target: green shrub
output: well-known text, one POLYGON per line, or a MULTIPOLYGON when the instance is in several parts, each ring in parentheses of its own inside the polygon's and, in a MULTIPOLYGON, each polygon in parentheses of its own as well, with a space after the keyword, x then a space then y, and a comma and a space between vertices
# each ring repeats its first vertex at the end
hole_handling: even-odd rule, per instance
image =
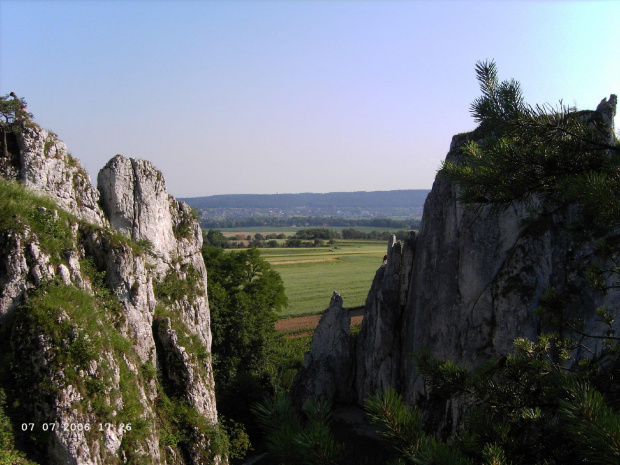
POLYGON ((201 282, 202 277, 199 271, 192 265, 188 263, 181 265, 181 272, 185 274, 185 279, 180 279, 177 272, 172 270, 159 282, 155 284, 154 289, 156 297, 160 300, 168 304, 178 301, 182 301, 186 296, 190 304, 194 303, 199 296, 204 296, 204 287, 201 282))
POLYGON ((158 390, 158 398, 155 405, 157 414, 158 430, 164 432, 160 436, 160 446, 180 450, 186 449, 194 443, 201 434, 209 438, 209 450, 201 450, 201 463, 211 463, 216 455, 227 455, 229 449, 228 438, 224 429, 218 425, 211 424, 208 419, 198 413, 196 409, 189 405, 186 400, 168 396, 160 386, 158 390))
POLYGON ((233 462, 238 459, 244 459, 248 452, 252 450, 250 439, 243 424, 236 422, 233 420, 225 420, 220 417, 220 427, 223 428, 228 437, 229 445, 228 456, 233 462))
POLYGON ((270 458, 279 464, 288 465, 304 464, 309 465, 361 465, 385 463, 383 460, 358 454, 354 447, 350 447, 334 439, 331 429, 331 406, 329 402, 321 398, 309 399, 304 406, 303 417, 293 405, 291 399, 285 394, 278 394, 261 402, 253 405, 252 410, 262 430, 270 458))
POLYGON ((200 210, 194 207, 188 212, 181 210, 180 213, 180 217, 177 223, 173 227, 173 234, 177 240, 184 239, 190 239, 194 231, 195 225, 199 224, 200 216, 200 210))

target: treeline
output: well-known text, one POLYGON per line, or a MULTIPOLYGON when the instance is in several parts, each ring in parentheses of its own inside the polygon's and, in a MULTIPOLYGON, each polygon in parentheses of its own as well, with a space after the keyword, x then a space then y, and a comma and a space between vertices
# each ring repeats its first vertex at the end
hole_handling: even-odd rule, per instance
POLYGON ((229 237, 225 236, 220 230, 210 229, 207 232, 203 231, 203 242, 204 246, 208 246, 225 249, 244 248, 262 248, 267 247, 272 248, 282 246, 278 240, 291 240, 284 233, 276 234, 271 234, 265 235, 258 233, 246 236, 240 235, 229 237))
POLYGON ((395 233, 387 230, 383 231, 376 231, 366 232, 351 228, 343 229, 341 233, 324 228, 311 228, 311 229, 298 230, 292 239, 309 240, 331 240, 335 239, 354 240, 367 240, 386 241, 390 238, 392 234, 395 234, 398 240, 405 240, 410 231, 411 230, 399 230, 395 233))
POLYGON ((251 217, 231 219, 215 219, 203 218, 201 221, 201 226, 206 229, 217 229, 251 227, 282 227, 305 226, 332 227, 368 227, 387 228, 391 230, 404 229, 420 229, 421 218, 411 218, 403 220, 398 220, 387 218, 359 219, 348 219, 332 217, 300 216, 286 218, 274 217, 251 217))
POLYGON ((317 247, 334 244, 336 239, 353 240, 368 240, 387 241, 393 233, 398 240, 405 240, 410 230, 400 230, 395 233, 388 231, 381 231, 363 232, 352 228, 344 229, 341 234, 335 231, 324 228, 311 228, 297 231, 294 235, 287 236, 283 233, 277 234, 273 233, 265 235, 258 233, 251 235, 239 235, 228 237, 223 234, 220 230, 212 229, 203 232, 203 242, 205 246, 209 246, 228 249, 252 247, 257 248, 265 248, 286 247, 290 248, 305 247, 317 247))
POLYGON ((324 228, 312 228, 310 229, 306 229, 300 230, 295 233, 294 238, 298 239, 307 240, 320 239, 325 240, 336 239, 340 239, 341 235, 336 231, 331 230, 324 228))
POLYGON ((358 230, 351 228, 346 228, 348 229, 343 229, 341 235, 342 239, 351 240, 366 240, 387 241, 393 233, 396 235, 397 240, 405 240, 410 231, 411 230, 399 230, 395 232, 385 231, 376 231, 366 232, 358 230))

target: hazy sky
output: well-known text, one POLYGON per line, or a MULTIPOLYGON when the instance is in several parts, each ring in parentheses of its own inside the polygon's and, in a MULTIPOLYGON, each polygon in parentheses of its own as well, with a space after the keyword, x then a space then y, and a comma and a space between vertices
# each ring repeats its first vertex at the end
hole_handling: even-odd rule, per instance
POLYGON ((595 108, 603 97, 620 92, 620 2, 462 1, 250 1, 46 1, 2 0, 0 4, 0 95, 14 91, 26 100, 38 124, 57 133, 96 181, 97 171, 115 154, 150 160, 164 173, 170 193, 180 197, 233 193, 317 192, 430 188, 441 160, 445 157, 452 135, 475 128, 468 106, 480 94, 474 71, 476 60, 495 59, 501 78, 520 80, 528 103, 556 103, 561 99, 582 109, 595 108))

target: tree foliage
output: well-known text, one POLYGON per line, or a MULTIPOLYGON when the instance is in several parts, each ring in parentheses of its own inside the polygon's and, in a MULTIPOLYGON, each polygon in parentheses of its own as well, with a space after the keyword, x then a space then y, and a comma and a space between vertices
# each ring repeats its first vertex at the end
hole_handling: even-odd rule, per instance
POLYGON ((471 112, 475 120, 480 123, 479 140, 470 140, 462 148, 465 158, 462 162, 446 161, 440 173, 456 181, 460 188, 459 200, 467 204, 491 205, 495 211, 502 211, 514 202, 523 202, 533 210, 552 209, 574 202, 580 203, 586 213, 603 222, 617 221, 620 215, 620 149, 614 140, 613 132, 600 115, 589 112, 582 112, 561 103, 554 107, 548 104, 531 106, 525 103, 520 85, 514 80, 499 82, 495 62, 479 62, 475 67, 482 94, 472 103, 471 112))
MULTIPOLYGON (((279 345, 281 337, 275 330, 276 313, 288 304, 281 277, 260 255, 258 249, 249 249, 238 252, 225 253, 221 248, 206 246, 201 250, 207 267, 208 284, 207 289, 211 313, 212 349, 215 384, 219 412, 236 424, 244 424, 252 437, 256 433, 249 406, 275 391, 277 382, 274 378, 273 355, 279 345)), ((241 428, 242 436, 246 432, 241 428)))
POLYGON ((26 102, 23 98, 19 98, 12 93, 11 94, 0 97, 0 116, 4 121, 0 121, 0 126, 5 128, 14 123, 25 119, 32 118, 32 114, 26 110, 26 102))
POLYGON ((313 239, 321 239, 325 240, 334 239, 340 239, 341 236, 338 232, 324 228, 311 228, 309 229, 304 229, 297 231, 294 236, 295 239, 300 239, 304 240, 313 239))
POLYGON ((331 404, 323 398, 312 398, 307 400, 302 413, 295 408, 290 397, 283 392, 253 405, 252 410, 263 432, 267 448, 274 464, 290 465, 378 465, 372 457, 365 456, 357 450, 335 439, 332 429, 332 423, 331 404))
POLYGON ((338 457, 342 454, 341 446, 335 442, 330 430, 331 414, 330 416, 331 405, 323 399, 310 399, 306 405, 305 418, 302 418, 289 397, 284 394, 279 394, 253 406, 252 410, 261 428, 264 432, 266 444, 271 455, 277 462, 284 465, 303 464, 339 464, 338 457))
POLYGON ((220 230, 210 229, 205 233, 203 229, 203 243, 205 246, 209 246, 223 248, 229 248, 230 244, 228 240, 220 230))
POLYGON ((388 388, 385 392, 376 394, 366 399, 364 407, 370 420, 378 429, 379 433, 400 453, 401 457, 409 463, 424 465, 429 465, 437 463, 455 465, 471 465, 471 462, 456 449, 452 448, 436 439, 422 430, 421 414, 418 408, 409 409, 405 404, 400 395, 395 392, 392 388, 388 388))
POLYGON ((277 312, 287 305, 287 301, 281 276, 260 256, 258 249, 250 249, 238 252, 225 253, 222 249, 214 247, 203 247, 203 254, 208 271, 208 293, 211 312, 216 382, 225 387, 230 380, 243 373, 258 375, 263 372, 267 363, 271 340, 277 336, 274 327, 277 312))
POLYGON ((17 97, 13 92, 10 95, 0 96, 0 131, 2 134, 2 155, 7 158, 9 157, 9 141, 7 136, 10 132, 13 136, 19 132, 23 123, 29 120, 33 115, 26 110, 26 100, 17 97))
POLYGON ((560 401, 560 408, 561 416, 566 423, 567 429, 578 446, 578 454, 584 463, 588 463, 600 465, 616 463, 620 463, 620 415, 612 409, 606 405, 604 397, 595 390, 587 387, 573 393, 569 399, 560 401))
POLYGON ((448 361, 436 360, 426 353, 416 355, 416 364, 425 381, 428 391, 436 398, 450 399, 467 408, 462 429, 446 443, 438 441, 423 431, 419 407, 407 407, 400 396, 390 389, 367 399, 365 406, 371 421, 380 428, 380 432, 399 452, 404 463, 419 464, 451 463, 500 465, 517 464, 603 464, 620 463, 620 416, 608 403, 610 392, 602 393, 593 387, 596 380, 589 371, 564 369, 553 361, 553 348, 549 337, 542 337, 536 343, 522 339, 515 340, 515 353, 471 370, 461 368, 448 361))

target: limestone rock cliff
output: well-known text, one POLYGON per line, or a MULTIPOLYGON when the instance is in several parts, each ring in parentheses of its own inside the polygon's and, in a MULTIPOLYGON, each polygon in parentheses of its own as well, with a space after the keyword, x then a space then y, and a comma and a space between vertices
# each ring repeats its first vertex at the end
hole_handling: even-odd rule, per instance
POLYGON ((84 170, 55 135, 29 124, 9 140, 0 162, 3 214, 12 216, 0 226, 1 267, 0 272, 0 329, 7 344, 0 352, 3 367, 0 386, 14 406, 10 413, 14 420, 34 425, 18 439, 28 445, 36 461, 52 464, 110 464, 131 462, 145 464, 197 464, 222 462, 211 363, 210 317, 206 293, 206 270, 201 256, 202 234, 190 208, 167 194, 163 177, 149 162, 116 156, 99 173, 99 190, 92 187, 84 170))
POLYGON ((416 235, 412 231, 402 245, 393 235, 388 244, 386 264, 377 271, 366 301, 362 328, 356 342, 356 376, 355 385, 357 396, 357 402, 361 405, 366 397, 378 390, 382 391, 390 386, 397 386, 402 383, 398 369, 400 364, 401 350, 400 327, 403 309, 407 299, 408 284, 411 276, 412 262, 415 251, 416 235))
POLYGON ((354 400, 353 384, 354 378, 354 367, 351 363, 354 348, 352 344, 350 327, 351 319, 349 310, 343 307, 343 300, 339 293, 334 292, 327 310, 323 313, 312 338, 310 351, 305 355, 304 367, 297 375, 292 389, 295 402, 302 407, 310 397, 323 397, 332 401, 348 403, 354 400))
MULTIPOLYGON (((588 264, 597 260, 594 250, 595 237, 567 227, 576 219, 575 210, 544 217, 529 213, 523 205, 515 205, 499 215, 491 213, 490 208, 479 209, 464 206, 457 201, 458 186, 439 175, 426 201, 421 229, 415 243, 415 253, 407 258, 403 256, 399 273, 409 276, 406 299, 399 322, 392 326, 401 330, 392 333, 395 339, 400 339, 400 349, 393 358, 389 369, 399 374, 394 386, 413 404, 425 393, 424 381, 416 370, 411 354, 429 349, 435 358, 455 361, 460 366, 472 367, 511 352, 513 340, 517 337, 535 338, 545 327, 535 312, 542 295, 553 288, 566 297, 570 311, 584 319, 591 330, 596 324, 595 308, 603 304, 618 309, 620 294, 614 291, 604 293, 589 286, 586 275, 588 264)), ((465 141, 477 137, 476 133, 457 135, 453 139, 446 160, 457 160, 464 157, 460 149, 465 141)), ((357 360, 367 360, 383 349, 372 344, 377 332, 363 336, 357 345, 367 345, 357 360)), ((447 405, 440 427, 458 424, 460 411, 454 405, 447 405)), ((608 101, 602 102, 599 110, 604 118, 615 112, 615 95, 608 101)), ((367 383, 379 386, 386 378, 378 371, 367 371, 367 383)), ((381 318, 390 321, 390 314, 382 314, 381 318)))
MULTIPOLYGON (((587 278, 588 264, 596 263, 606 270, 614 265, 597 256, 595 246, 598 237, 571 226, 578 216, 575 209, 543 215, 529 211, 522 205, 515 205, 498 215, 485 208, 466 207, 457 201, 458 187, 446 178, 438 176, 425 203, 422 225, 417 237, 411 236, 402 244, 392 239, 388 246, 387 263, 377 272, 366 302, 362 329, 357 338, 355 355, 351 360, 355 374, 355 397, 361 405, 366 395, 389 386, 396 388, 412 405, 427 394, 423 380, 414 365, 412 354, 428 349, 435 358, 453 361, 470 368, 513 351, 513 339, 520 337, 534 339, 547 328, 535 312, 543 295, 553 288, 566 299, 569 312, 585 321, 587 331, 597 333, 596 308, 603 305, 613 308, 620 308, 620 293, 617 288, 604 292, 591 288, 587 278)), ((445 404, 442 411, 432 412, 434 427, 447 431, 459 424, 461 413, 457 404, 445 404)), ((579 117, 600 119, 608 124, 612 133, 617 98, 612 95, 609 100, 603 99, 596 112, 582 112, 579 117)), ((464 155, 460 149, 466 141, 481 136, 476 132, 454 136, 446 160, 460 160, 464 155)), ((305 385, 310 386, 316 381, 308 378, 305 385)), ((616 331, 620 330, 620 322, 616 322, 616 331)))
MULTIPOLYGON (((530 212, 523 205, 515 205, 499 215, 493 214, 488 207, 480 211, 473 207, 465 207, 457 201, 458 187, 439 175, 426 201, 422 226, 416 241, 416 250, 412 264, 413 271, 408 287, 408 297, 401 324, 402 360, 398 369, 403 377, 402 391, 410 402, 414 402, 424 391, 424 382, 417 372, 410 355, 427 348, 437 358, 451 360, 462 366, 473 367, 491 358, 497 358, 512 351, 515 337, 535 338, 546 329, 535 311, 543 295, 550 290, 556 290, 566 298, 569 312, 584 319, 588 328, 593 330, 597 323, 595 309, 601 305, 618 308, 620 294, 613 290, 606 293, 592 289, 587 280, 587 266, 598 261, 594 248, 597 237, 571 227, 577 217, 575 209, 543 216, 530 212)), ((447 160, 463 158, 460 148, 466 140, 477 136, 473 134, 454 136, 447 160)), ((608 105, 601 104, 598 111, 585 116, 606 118, 611 110, 608 105)), ((613 95, 609 102, 616 102, 613 95)))

